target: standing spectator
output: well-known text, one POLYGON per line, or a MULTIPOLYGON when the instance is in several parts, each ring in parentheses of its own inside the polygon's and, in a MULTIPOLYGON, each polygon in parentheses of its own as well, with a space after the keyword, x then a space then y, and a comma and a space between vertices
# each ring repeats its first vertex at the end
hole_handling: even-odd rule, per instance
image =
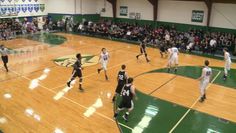
POLYGON ((217 43, 215 38, 212 38, 210 41, 210 48, 211 54, 213 54, 214 56, 216 49, 216 47, 217 43))

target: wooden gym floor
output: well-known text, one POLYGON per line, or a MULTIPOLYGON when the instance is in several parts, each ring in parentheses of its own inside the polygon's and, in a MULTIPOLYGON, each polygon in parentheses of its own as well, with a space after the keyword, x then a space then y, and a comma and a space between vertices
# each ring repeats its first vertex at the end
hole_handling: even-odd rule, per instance
POLYGON ((57 35, 65 37, 67 39, 62 45, 51 45, 42 41, 37 41, 24 38, 20 38, 8 41, 0 42, 14 51, 9 57, 9 66, 10 72, 6 73, 2 66, 0 70, 0 129, 5 133, 75 133, 117 133, 121 131, 125 133, 132 132, 136 133, 143 132, 147 133, 154 132, 203 132, 236 132, 236 81, 233 73, 236 68, 236 63, 232 64, 232 75, 226 83, 222 82, 222 69, 224 62, 220 60, 210 59, 210 65, 216 67, 212 83, 208 88, 207 93, 207 100, 203 103, 197 103, 199 92, 198 87, 199 83, 196 79, 199 75, 201 67, 206 58, 192 55, 180 54, 179 61, 181 68, 177 74, 172 73, 168 74, 165 70, 167 59, 161 58, 158 49, 148 48, 148 53, 151 63, 147 63, 142 56, 138 61, 135 57, 139 50, 139 46, 119 42, 75 35, 62 33, 56 33, 57 35), (116 85, 116 79, 117 73, 122 64, 126 64, 128 75, 135 78, 135 84, 138 90, 138 99, 135 103, 135 108, 130 116, 130 120, 126 123, 120 117, 118 120, 118 127, 113 118, 113 104, 111 101, 116 85), (71 88, 66 87, 66 82, 71 77, 72 68, 63 66, 60 60, 64 57, 74 56, 78 52, 85 56, 89 56, 83 71, 84 79, 83 86, 86 91, 82 93, 78 91, 78 82, 71 88), (97 63, 99 52, 103 47, 107 48, 111 56, 108 68, 109 81, 105 81, 104 73, 97 74, 97 68, 101 65, 97 63), (147 115, 147 109, 151 104, 155 113, 151 115, 147 115), (54 62, 58 61, 61 66, 54 62), (149 72, 155 70, 157 72, 149 72))

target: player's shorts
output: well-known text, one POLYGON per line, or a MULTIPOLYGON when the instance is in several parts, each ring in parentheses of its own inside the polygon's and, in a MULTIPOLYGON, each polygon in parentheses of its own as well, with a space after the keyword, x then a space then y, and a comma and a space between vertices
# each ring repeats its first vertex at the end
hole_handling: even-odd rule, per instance
POLYGON ((200 82, 200 90, 205 90, 207 87, 209 83, 209 81, 203 80, 200 82))
POLYGON ((160 47, 160 51, 162 52, 166 52, 165 47, 160 47))
POLYGON ((172 57, 171 57, 169 61, 171 65, 172 64, 178 64, 178 56, 174 56, 172 57))
POLYGON ((225 63, 225 67, 223 67, 227 70, 230 70, 231 68, 231 62, 230 61, 226 61, 225 63))
POLYGON ((126 83, 118 83, 117 87, 116 88, 116 92, 115 90, 116 93, 121 94, 121 92, 125 84, 126 83))
POLYGON ((101 64, 102 69, 103 67, 103 70, 107 70, 107 61, 102 61, 101 64))
POLYGON ((122 100, 119 105, 118 108, 121 109, 133 109, 134 105, 133 100, 128 100, 122 99, 122 100))
POLYGON ((146 55, 146 49, 144 48, 140 48, 140 53, 143 53, 141 54, 145 53, 146 55))
POLYGON ((1 56, 2 60, 4 64, 8 63, 8 56, 1 56))
POLYGON ((79 70, 75 70, 72 75, 73 78, 80 77, 78 78, 82 78, 82 72, 79 68, 79 70))

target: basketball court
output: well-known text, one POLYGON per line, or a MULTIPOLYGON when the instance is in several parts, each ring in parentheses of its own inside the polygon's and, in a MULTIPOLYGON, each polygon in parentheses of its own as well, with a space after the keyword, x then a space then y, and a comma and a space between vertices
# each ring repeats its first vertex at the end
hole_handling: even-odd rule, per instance
POLYGON ((75 32, 70 28, 52 30, 42 24, 44 19, 55 20, 55 25, 60 25, 60 19, 68 21, 78 21, 77 25, 86 22, 95 21, 99 15, 99 19, 114 19, 114 22, 135 23, 143 25, 150 24, 156 28, 163 24, 177 25, 177 30, 183 31, 190 27, 207 29, 212 27, 211 31, 221 32, 225 34, 232 33, 235 37, 236 21, 235 14, 236 3, 232 1, 210 0, 183 1, 167 0, 121 0, 96 0, 96 2, 89 0, 18 0, 0 0, 0 34, 4 32, 1 27, 2 19, 17 18, 21 20, 37 18, 39 31, 17 35, 12 39, 0 40, 0 45, 3 44, 9 51, 9 71, 7 73, 1 60, 0 65, 0 133, 236 133, 236 63, 232 63, 227 80, 223 81, 225 61, 218 59, 205 56, 186 53, 179 53, 179 64, 177 72, 172 71, 168 72, 167 66, 168 58, 162 58, 159 49, 147 46, 147 51, 150 62, 146 62, 144 57, 135 58, 140 51, 140 47, 126 40, 103 36, 89 35, 81 31, 75 32), (128 122, 123 119, 124 111, 115 119, 113 117, 121 99, 120 95, 115 103, 111 102, 117 85, 117 75, 122 65, 126 65, 126 70, 129 76, 134 78, 134 84, 136 88, 137 98, 134 102, 134 110, 130 113, 128 122), (212 71, 212 78, 206 89, 207 98, 203 103, 199 102, 200 97, 199 86, 200 82, 198 79, 201 75, 205 60, 209 60, 212 71), (71 76, 77 53, 81 53, 82 57, 83 88, 84 92, 79 91, 79 79, 74 80, 68 88, 67 83, 71 76), (107 73, 110 80, 105 80, 104 71, 98 74, 97 69, 101 66, 99 59, 102 48, 106 48, 110 56, 107 73), (210 19, 208 14, 212 14, 210 19))
POLYGON ((205 103, 198 103, 199 92, 198 87, 199 81, 195 80, 200 76, 203 61, 207 58, 192 55, 180 54, 180 68, 177 74, 173 73, 167 73, 166 66, 166 59, 160 58, 159 50, 151 48, 147 48, 152 62, 148 63, 143 59, 137 60, 135 56, 140 47, 136 45, 76 35, 63 33, 49 33, 57 36, 67 38, 61 45, 53 45, 23 38, 4 42, 7 47, 19 51, 10 55, 9 73, 5 73, 4 69, 1 67, 1 82, 0 86, 1 90, 1 119, 5 119, 1 125, 1 129, 5 132, 52 132, 61 131, 66 133, 73 132, 120 132, 120 128, 124 133, 133 132, 185 132, 189 131, 198 132, 204 131, 213 132, 232 132, 236 131, 235 124, 236 120, 235 113, 236 102, 235 79, 235 64, 232 65, 232 74, 226 82, 221 83, 223 61, 213 59, 209 59, 214 70, 214 77, 207 90, 208 97, 205 103), (128 74, 135 78, 135 82, 138 92, 138 99, 135 103, 135 108, 127 123, 120 117, 117 122, 113 120, 113 104, 111 100, 116 84, 116 74, 122 64, 126 64, 128 74), (83 71, 84 75, 84 84, 85 92, 81 93, 78 89, 78 82, 76 82, 71 89, 65 85, 71 74, 72 68, 65 65, 69 57, 73 57, 78 51, 82 53, 83 57, 90 56, 83 71), (109 81, 105 81, 104 75, 98 75, 96 69, 100 66, 97 62, 99 53, 102 47, 107 48, 111 56, 108 68, 109 81), (69 56, 64 58, 64 61, 62 56, 69 56))

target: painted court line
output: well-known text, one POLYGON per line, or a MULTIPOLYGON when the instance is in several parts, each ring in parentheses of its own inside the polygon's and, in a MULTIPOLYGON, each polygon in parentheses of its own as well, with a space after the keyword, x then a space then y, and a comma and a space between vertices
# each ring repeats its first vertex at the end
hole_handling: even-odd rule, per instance
POLYGON ((177 77, 179 76, 176 75, 174 76, 170 79, 157 88, 153 90, 153 91, 149 93, 149 95, 153 94, 155 91, 159 90, 159 89, 167 84, 173 80, 177 77))
MULTIPOLYGON (((97 74, 97 72, 93 73, 92 73, 88 75, 83 77, 83 79, 90 77, 97 74)), ((53 88, 51 89, 54 90, 62 87, 66 85, 64 84, 61 85, 53 88)), ((109 52, 113 52, 119 50, 127 48, 128 47, 124 47, 114 50, 109 51, 109 52)), ((113 67, 117 67, 117 65, 110 67, 108 67, 108 70, 112 69, 113 67)), ((131 51, 125 51, 128 52, 133 53, 135 55, 138 53, 131 51)), ((124 63, 120 63, 120 65, 124 64, 125 63, 127 62, 124 62, 124 63)), ((140 76, 139 75, 142 75, 140 74, 138 75, 133 78, 140 76)), ((134 59, 132 60, 136 60, 138 59, 134 59)), ((163 66, 164 67, 167 65, 163 66)), ((129 46, 128 48, 130 48, 129 46)), ((99 55, 98 53, 97 55, 99 55)), ((152 57, 151 55, 150 57, 152 57)), ((150 64, 149 62, 148 64, 150 64)))
MULTIPOLYGON (((66 87, 60 91, 54 96, 54 100, 58 100, 62 98, 71 88, 72 90, 72 87, 66 87)), ((132 60, 129 60, 125 62, 115 65, 109 68, 108 69, 108 70, 121 66, 123 64, 125 64, 133 61, 135 59, 130 59, 132 60)), ((83 79, 94 76, 95 75, 97 75, 97 72, 95 72, 91 74, 83 77, 83 79)), ((57 88, 65 86, 65 84, 62 84, 64 85, 54 88, 53 89, 53 90, 57 88)))
MULTIPOLYGON (((61 97, 63 98, 74 104, 79 106, 85 109, 88 109, 88 107, 84 106, 85 105, 80 104, 77 102, 71 99, 64 96, 61 97)), ((96 112, 94 113, 104 118, 113 122, 117 122, 116 121, 109 117, 108 117, 105 115, 98 112, 96 112)), ((39 86, 47 90, 52 93, 57 94, 57 92, 55 92, 55 91, 48 88, 40 84, 39 85, 39 86)), ((22 75, 20 75, 20 74, 16 72, 11 70, 12 72, 18 75, 27 80, 31 81, 32 80, 22 75)), ((128 129, 133 130, 132 128, 124 124, 120 123, 117 123, 120 125, 128 129)))
MULTIPOLYGON (((189 113, 198 102, 200 97, 196 99, 196 100, 192 105, 180 119, 169 132, 170 133, 172 133, 183 120, 189 113)), ((218 71, 218 73, 210 83, 207 87, 206 90, 209 88, 218 77, 221 73, 221 71, 218 71)))
MULTIPOLYGON (((132 58, 131 60, 129 60, 125 62, 119 64, 111 67, 108 67, 108 71, 109 70, 113 68, 116 67, 125 63, 131 62, 132 58)), ((83 75, 83 79, 93 76, 97 74, 97 72, 95 72, 88 75, 84 76, 83 75)), ((62 87, 66 85, 65 84, 61 84, 63 85, 60 85, 56 87, 52 88, 52 90, 54 90, 62 87)), ((112 52, 120 50, 125 48, 127 47, 123 47, 115 50, 113 50, 107 52, 112 52)), ((95 55, 100 55, 98 54, 97 54, 95 55)))

